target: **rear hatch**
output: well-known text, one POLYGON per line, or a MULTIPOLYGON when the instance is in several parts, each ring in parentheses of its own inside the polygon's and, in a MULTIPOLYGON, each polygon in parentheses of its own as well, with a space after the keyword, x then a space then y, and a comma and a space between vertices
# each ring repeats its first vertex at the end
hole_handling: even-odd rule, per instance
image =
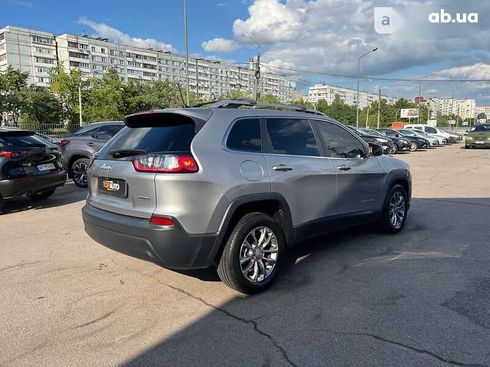
POLYGON ((29 131, 17 130, 11 130, 9 131, 0 131, 0 164, 1 170, 0 175, 0 179, 16 179, 28 177, 34 177, 58 173, 62 168, 60 160, 60 153, 59 149, 40 137, 29 131))
POLYGON ((156 175, 167 172, 176 173, 186 173, 175 168, 180 164, 190 164, 183 158, 191 156, 190 149, 191 143, 197 131, 202 125, 202 121, 182 113, 170 112, 166 110, 160 112, 142 113, 128 116, 125 121, 126 127, 121 131, 99 151, 89 169, 89 192, 88 201, 91 205, 100 209, 124 215, 143 218, 150 218, 155 210, 157 198, 155 181, 156 175))

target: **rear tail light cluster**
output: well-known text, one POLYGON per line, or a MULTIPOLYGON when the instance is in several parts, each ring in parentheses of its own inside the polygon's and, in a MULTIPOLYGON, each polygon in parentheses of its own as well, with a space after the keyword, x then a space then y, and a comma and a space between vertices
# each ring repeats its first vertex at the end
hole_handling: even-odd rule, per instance
POLYGON ((14 156, 14 152, 8 151, 0 151, 0 157, 11 158, 15 157, 14 156))
POLYGON ((188 154, 180 155, 182 154, 149 154, 147 155, 142 155, 137 157, 133 160, 133 164, 136 171, 143 172, 172 173, 192 173, 198 171, 198 167, 194 158, 188 154))
POLYGON ((66 139, 62 139, 60 142, 60 146, 61 148, 70 143, 70 141, 66 139))

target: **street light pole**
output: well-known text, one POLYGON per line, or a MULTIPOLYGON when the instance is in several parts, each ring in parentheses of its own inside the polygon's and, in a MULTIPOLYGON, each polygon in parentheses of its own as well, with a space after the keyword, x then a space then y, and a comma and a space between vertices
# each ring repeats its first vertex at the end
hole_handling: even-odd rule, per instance
POLYGON ((83 126, 82 113, 82 95, 81 84, 82 82, 81 77, 78 86, 78 93, 79 111, 79 122, 81 128, 83 126))
POLYGON ((255 85, 255 89, 254 93, 255 97, 254 99, 257 100, 258 98, 258 93, 260 78, 260 52, 261 46, 259 42, 247 33, 243 34, 257 45, 257 59, 255 65, 255 78, 256 80, 255 85))
POLYGON ((189 60, 188 39, 188 33, 187 12, 187 0, 184 0, 184 44, 186 56, 186 92, 187 90, 186 97, 186 103, 188 107, 190 105, 189 96, 189 60))
POLYGON ((361 59, 369 54, 379 49, 376 47, 362 55, 358 58, 357 73, 357 85, 356 104, 356 126, 358 129, 359 125, 359 92, 360 72, 360 67, 361 59))

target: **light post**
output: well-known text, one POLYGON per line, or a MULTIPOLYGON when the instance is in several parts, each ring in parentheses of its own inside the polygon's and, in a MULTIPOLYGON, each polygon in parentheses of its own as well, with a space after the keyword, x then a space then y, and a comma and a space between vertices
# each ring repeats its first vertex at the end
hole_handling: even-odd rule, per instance
POLYGON ((247 33, 243 34, 252 41, 257 47, 257 59, 255 69, 255 79, 256 79, 254 95, 255 95, 254 99, 257 101, 258 96, 258 92, 260 77, 260 52, 261 46, 259 42, 247 33))
POLYGON ((83 126, 82 113, 82 89, 81 87, 82 81, 81 77, 80 80, 78 84, 78 94, 79 112, 79 122, 81 128, 83 126))
POLYGON ((357 73, 357 85, 356 104, 356 126, 358 129, 359 125, 359 92, 360 72, 360 67, 361 59, 369 54, 378 50, 378 47, 376 47, 362 55, 358 58, 357 73))
POLYGON ((188 34, 187 13, 187 0, 184 0, 184 44, 186 56, 186 67, 185 72, 186 70, 186 103, 188 107, 190 105, 189 96, 189 60, 188 39, 188 34))

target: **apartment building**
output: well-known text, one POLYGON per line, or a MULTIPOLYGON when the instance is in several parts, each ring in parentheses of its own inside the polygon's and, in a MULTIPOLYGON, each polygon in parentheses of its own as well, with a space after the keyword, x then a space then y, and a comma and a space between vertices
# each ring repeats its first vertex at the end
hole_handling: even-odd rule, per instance
POLYGON ((435 98, 430 100, 430 106, 431 110, 438 114, 445 116, 455 115, 459 116, 463 120, 476 117, 476 103, 474 99, 465 99, 441 98, 435 98))
MULTIPOLYGON (((307 97, 307 101, 311 103, 318 103, 319 100, 324 100, 330 104, 334 101, 336 94, 348 105, 355 106, 357 98, 357 90, 346 88, 320 83, 321 84, 316 84, 309 88, 307 97)), ((368 93, 360 90, 359 95, 359 108, 365 108, 373 102, 378 100, 378 94, 368 93)), ((396 98, 381 96, 389 103, 396 103, 396 98)))
MULTIPOLYGON (((111 68, 115 68, 122 79, 126 81, 133 80, 141 81, 162 80, 166 79, 186 85, 186 57, 161 50, 148 49, 111 42, 107 39, 67 34, 56 36, 50 33, 10 26, 0 29, 0 70, 4 70, 9 65, 30 73, 30 82, 45 87, 49 82, 48 70, 58 62, 62 62, 67 72, 78 68, 85 77, 98 77, 103 75, 111 68)), ((204 100, 217 99, 233 90, 246 91, 252 98, 256 82, 255 75, 256 64, 252 58, 246 67, 203 58, 189 58, 189 89, 204 100)), ((258 86, 258 93, 274 95, 283 103, 291 102, 295 97, 296 84, 293 78, 269 72, 262 72, 258 86)))
POLYGON ((490 106, 480 105, 482 106, 476 106, 475 109, 475 117, 476 117, 481 114, 485 114, 486 118, 489 119, 490 119, 490 106))

